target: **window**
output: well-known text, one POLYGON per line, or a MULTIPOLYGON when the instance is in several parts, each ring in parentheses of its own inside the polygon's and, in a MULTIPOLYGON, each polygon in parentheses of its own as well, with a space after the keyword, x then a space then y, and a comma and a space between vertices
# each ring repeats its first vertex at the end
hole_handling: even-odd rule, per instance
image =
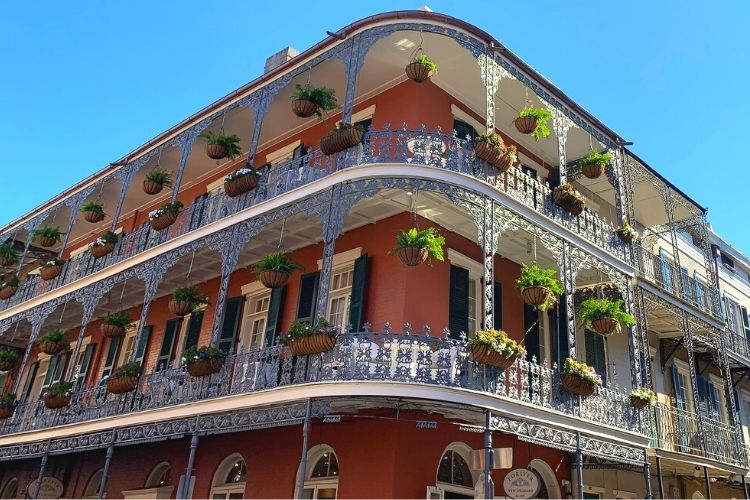
POLYGON ((326 445, 319 445, 312 448, 308 453, 308 468, 302 498, 307 499, 336 499, 337 495, 339 476, 339 463, 336 455, 332 448, 326 445))
POLYGON ((462 331, 471 337, 481 324, 483 308, 483 302, 482 279, 485 267, 480 263, 469 258, 452 249, 448 249, 448 257, 451 264, 450 271, 449 314, 449 330, 452 337, 458 338, 462 331))
POLYGON ((5 485, 2 490, 0 494, 0 498, 7 499, 13 499, 18 497, 17 492, 18 494, 18 482, 17 478, 11 478, 5 485))
POLYGON ((676 360, 673 366, 673 391, 677 408, 690 413, 694 413, 691 379, 689 375, 689 367, 683 362, 676 360))
POLYGON ((92 475, 86 484, 83 494, 83 498, 98 498, 98 493, 102 478, 103 474, 103 469, 101 469, 92 474, 92 475))
POLYGON ((605 337, 587 329, 585 329, 585 336, 586 361, 589 365, 593 366, 597 373, 601 375, 603 383, 606 385, 607 381, 607 358, 605 337))
POLYGON ((157 488, 172 485, 171 471, 171 467, 168 462, 163 462, 154 467, 148 477, 145 484, 145 488, 157 488))
POLYGON ((463 121, 458 119, 454 119, 453 124, 453 128, 456 132, 456 137, 464 140, 468 138, 474 140, 478 135, 475 128, 469 124, 463 121))
POLYGON ((735 266, 733 259, 732 259, 722 252, 721 253, 720 259, 723 266, 733 271, 735 266))
POLYGON ((122 347, 118 360, 117 367, 127 362, 131 359, 135 346, 136 335, 138 331, 139 320, 132 324, 127 326, 126 332, 123 338, 122 347))
MULTIPOLYGON (((326 315, 326 319, 334 326, 346 329, 351 324, 353 329, 357 330, 361 319, 364 296, 367 255, 361 253, 361 246, 354 249, 339 253, 334 256, 329 289, 329 295, 326 315)), ((318 260, 318 269, 322 269, 322 260, 318 260)))
POLYGON ((463 443, 454 443, 449 446, 443 454, 438 465, 436 480, 436 486, 443 491, 444 498, 475 498, 475 479, 468 464, 468 459, 471 452, 471 448, 463 443))
POLYGON ((247 475, 247 470, 245 461, 240 454, 233 454, 222 461, 214 476, 210 498, 215 500, 232 499, 240 499, 244 498, 244 494, 247 475))
POLYGON ((245 316, 243 320, 242 333, 242 341, 244 346, 250 350, 262 348, 264 346, 265 334, 268 319, 268 315, 271 299, 271 290, 263 290, 251 295, 246 296, 245 316))
POLYGON ((334 270, 329 291, 328 320, 332 326, 346 328, 349 321, 349 312, 351 297, 353 271, 353 263, 342 269, 334 270))

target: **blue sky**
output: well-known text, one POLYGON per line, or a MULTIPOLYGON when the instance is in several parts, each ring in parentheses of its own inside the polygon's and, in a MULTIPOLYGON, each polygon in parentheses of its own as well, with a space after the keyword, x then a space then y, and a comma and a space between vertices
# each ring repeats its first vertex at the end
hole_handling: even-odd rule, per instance
MULTIPOLYGON (((379 12, 420 8, 421 2, 212 2, 187 0, 162 2, 132 0, 127 2, 76 1, 16 2, 3 4, 0 17, 3 75, 0 79, 0 144, 4 153, 0 159, 4 203, 0 205, 0 225, 25 213, 218 98, 260 75, 266 56, 289 44, 302 51, 348 23, 379 12)), ((691 0, 676 3, 644 1, 621 2, 540 0, 535 2, 519 1, 426 2, 434 11, 456 16, 490 33, 620 135, 636 144, 631 149, 709 210, 709 221, 733 244, 750 255, 750 234, 741 223, 745 222, 747 137, 744 129, 750 112, 746 88, 750 79, 749 2, 720 0, 707 4, 691 0)))

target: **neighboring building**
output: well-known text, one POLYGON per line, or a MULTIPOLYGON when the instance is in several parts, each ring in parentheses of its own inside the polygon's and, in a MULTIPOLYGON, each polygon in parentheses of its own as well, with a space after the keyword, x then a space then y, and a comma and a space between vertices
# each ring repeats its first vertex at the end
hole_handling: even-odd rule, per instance
POLYGON ((722 242, 718 277, 704 210, 626 148, 627 143, 482 30, 445 15, 416 11, 381 14, 352 24, 300 54, 290 48, 269 58, 265 74, 0 230, 3 240, 18 250, 20 261, 5 268, 5 280, 16 274, 21 282, 13 296, 0 302, 0 342, 20 352, 18 366, 4 374, 4 389, 21 400, 13 415, 0 423, 1 499, 27 495, 125 498, 400 497, 465 498, 524 495, 561 497, 726 496, 742 497, 747 464, 750 382, 743 378, 750 365, 748 260, 722 242), (606 338, 590 331, 577 320, 579 300, 587 293, 620 296, 638 324, 606 338), (558 270, 566 293, 547 313, 525 305, 514 284, 523 264, 533 262, 558 270), (389 251, 399 230, 436 226, 445 238, 445 261, 407 268, 389 251), (344 329, 329 352, 295 357, 280 342, 294 321, 321 317, 344 329), (527 356, 504 370, 476 362, 470 346, 475 330, 500 327, 526 346, 527 356), (295 83, 334 87, 342 108, 321 119, 295 117, 290 108, 295 83), (472 138, 493 129, 518 148, 519 166, 503 173, 476 158, 472 138), (589 397, 574 396, 561 386, 560 367, 568 356, 589 363, 601 373, 605 382, 589 397), (282 288, 266 289, 250 266, 279 249, 302 266, 282 288), (209 344, 229 354, 218 373, 192 378, 180 364, 183 350, 209 344), (552 111, 551 136, 538 141, 517 131, 512 122, 527 102, 552 111), (339 120, 368 129, 362 144, 328 156, 317 146, 339 120), (208 159, 203 131, 237 134, 243 154, 232 160, 208 159), (169 311, 171 292, 185 285, 198 285, 211 301, 182 318, 169 311), (567 180, 586 197, 586 209, 575 217, 551 202, 552 188, 567 180), (135 392, 109 394, 104 380, 129 361, 143 366, 135 392), (255 189, 231 199, 224 191, 224 176, 247 164, 261 175, 255 189), (419 84, 407 79, 403 70, 420 47, 440 66, 431 81, 419 84), (149 225, 149 213, 175 199, 185 205, 173 225, 157 232, 149 225), (584 177, 580 160, 592 151, 610 151, 614 159, 599 179, 584 177), (55 329, 66 332, 72 348, 55 355, 43 354, 35 340, 55 329), (120 337, 106 338, 101 329, 104 314, 127 310, 133 322, 120 337), (42 395, 59 380, 74 383, 67 407, 49 410, 42 395), (655 408, 636 411, 629 402, 631 389, 652 386, 660 395, 655 408), (144 193, 146 176, 158 168, 171 172, 171 187, 153 195, 144 193), (88 245, 110 229, 119 235, 112 252, 95 260, 88 245), (61 228, 62 240, 45 249, 32 234, 43 227, 61 228), (79 211, 88 201, 104 204, 105 219, 91 223, 79 211), (639 243, 622 243, 614 231, 629 220, 641 235, 639 243), (58 277, 42 280, 40 267, 57 256, 65 260, 58 277), (728 309, 726 324, 718 278, 728 309), (484 457, 494 447, 494 468, 484 457))

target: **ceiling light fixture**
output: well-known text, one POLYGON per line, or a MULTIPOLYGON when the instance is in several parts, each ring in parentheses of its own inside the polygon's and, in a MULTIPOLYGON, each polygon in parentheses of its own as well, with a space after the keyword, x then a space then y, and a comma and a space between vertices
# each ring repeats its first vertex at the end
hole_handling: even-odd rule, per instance
POLYGON ((395 43, 395 46, 399 48, 402 51, 404 51, 415 46, 415 42, 407 38, 404 38, 395 43))

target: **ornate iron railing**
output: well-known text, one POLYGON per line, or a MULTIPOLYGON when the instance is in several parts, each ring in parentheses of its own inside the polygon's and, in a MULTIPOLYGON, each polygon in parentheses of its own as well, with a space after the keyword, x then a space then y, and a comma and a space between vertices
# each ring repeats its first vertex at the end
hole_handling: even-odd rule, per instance
POLYGON ((742 446, 742 441, 737 429, 714 419, 704 416, 699 417, 693 413, 660 403, 654 409, 656 417, 656 436, 657 446, 663 449, 698 455, 711 459, 741 465, 748 464, 746 453, 742 446))
POLYGON ((137 390, 123 395, 110 395, 103 384, 72 393, 69 406, 58 410, 48 410, 41 399, 19 404, 13 416, 0 424, 0 435, 40 429, 229 395, 250 393, 305 383, 330 383, 365 380, 392 383, 409 383, 472 390, 511 401, 520 402, 620 429, 645 433, 640 413, 630 406, 628 396, 618 390, 601 387, 589 398, 580 398, 562 390, 557 369, 520 359, 505 371, 479 364, 472 360, 470 344, 466 340, 432 337, 428 335, 394 334, 387 328, 384 333, 361 332, 340 335, 333 350, 324 354, 293 358, 285 347, 278 346, 236 354, 227 359, 221 372, 202 378, 191 378, 183 368, 174 368, 141 376, 137 390))
POLYGON ((66 263, 60 276, 53 280, 46 282, 35 276, 22 283, 14 296, 6 300, 0 300, 0 311, 19 304, 34 297, 80 279, 174 238, 329 175, 335 171, 365 165, 393 163, 406 163, 454 171, 480 179, 519 202, 623 260, 629 259, 627 247, 615 237, 613 225, 587 207, 579 217, 572 216, 552 203, 550 186, 515 167, 504 174, 475 157, 472 142, 440 131, 429 132, 424 129, 410 130, 405 126, 397 130, 388 129, 387 125, 385 130, 372 130, 367 133, 362 145, 330 157, 316 149, 297 159, 291 159, 262 171, 258 189, 235 198, 230 198, 223 192, 214 193, 182 210, 175 224, 161 231, 155 231, 147 224, 124 236, 113 253, 96 260, 86 251, 66 263))

